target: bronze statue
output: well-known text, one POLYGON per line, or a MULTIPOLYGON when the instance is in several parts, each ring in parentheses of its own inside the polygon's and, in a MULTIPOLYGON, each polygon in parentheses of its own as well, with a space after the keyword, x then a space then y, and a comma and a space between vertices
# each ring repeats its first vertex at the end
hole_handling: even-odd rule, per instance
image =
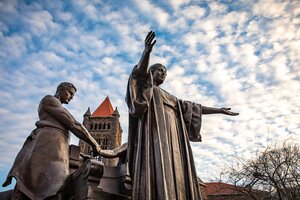
POLYGON ((238 113, 231 112, 229 108, 215 108, 203 106, 197 103, 180 100, 159 87, 164 82, 167 72, 166 68, 161 64, 154 64, 148 68, 149 59, 152 48, 156 42, 155 37, 155 33, 150 31, 145 40, 145 48, 138 64, 134 68, 129 78, 126 97, 126 101, 129 110, 128 157, 129 169, 133 183, 132 199, 137 200, 173 200, 178 199, 201 200, 201 194, 192 153, 189 140, 199 142, 201 141, 200 131, 202 114, 210 114, 219 113, 229 115, 238 115, 238 113))
POLYGON ((69 130, 79 138, 85 141, 92 146, 95 154, 99 154, 101 149, 97 143, 81 123, 77 122, 73 116, 61 104, 68 104, 72 99, 76 91, 75 87, 72 83, 64 82, 57 87, 57 90, 54 96, 48 95, 43 98, 40 103, 38 109, 39 119, 36 123, 36 129, 32 131, 16 158, 14 163, 3 186, 10 185, 12 177, 16 178, 17 183, 14 191, 13 198, 24 199, 34 199, 36 200, 49 198, 54 199, 61 199, 63 195, 63 191, 69 172, 69 130))

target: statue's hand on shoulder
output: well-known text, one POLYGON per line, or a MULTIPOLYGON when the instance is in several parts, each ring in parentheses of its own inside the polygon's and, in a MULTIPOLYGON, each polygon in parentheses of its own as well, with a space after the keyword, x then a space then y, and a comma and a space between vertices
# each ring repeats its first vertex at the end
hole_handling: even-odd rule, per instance
POLYGON ((156 40, 154 40, 155 36, 155 33, 152 31, 148 32, 148 33, 145 39, 145 51, 149 53, 151 52, 153 47, 156 42, 156 40))
POLYGON ((221 113, 227 115, 234 116, 239 115, 239 113, 230 111, 231 109, 232 108, 227 108, 223 107, 222 109, 221 107, 221 113))

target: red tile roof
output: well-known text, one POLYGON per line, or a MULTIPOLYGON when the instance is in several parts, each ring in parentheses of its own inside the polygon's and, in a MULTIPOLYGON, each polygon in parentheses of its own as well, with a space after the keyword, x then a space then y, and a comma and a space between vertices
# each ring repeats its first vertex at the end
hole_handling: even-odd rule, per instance
POLYGON ((93 117, 97 117, 112 116, 112 115, 114 111, 114 110, 108 96, 105 99, 99 106, 92 114, 93 117))
POLYGON ((237 194, 238 192, 236 190, 234 185, 224 183, 220 182, 211 182, 209 183, 205 183, 207 192, 207 195, 217 195, 223 194, 221 195, 237 194))

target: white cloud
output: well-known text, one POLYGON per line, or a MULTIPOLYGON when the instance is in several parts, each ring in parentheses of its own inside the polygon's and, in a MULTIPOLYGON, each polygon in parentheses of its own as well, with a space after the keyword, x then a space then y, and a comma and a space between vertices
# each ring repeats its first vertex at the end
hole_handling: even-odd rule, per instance
POLYGON ((210 1, 208 7, 209 5, 211 15, 214 15, 225 14, 227 10, 227 7, 223 4, 216 1, 210 1))
POLYGON ((73 18, 72 14, 69 12, 58 12, 57 16, 60 17, 58 18, 66 22, 70 22, 73 18))
MULTIPOLYGON (((251 156, 251 152, 270 144, 292 137, 299 141, 299 105, 300 49, 298 23, 297 17, 300 13, 299 4, 295 1, 260 1, 252 7, 251 3, 244 3, 248 6, 233 7, 240 2, 231 4, 233 10, 229 13, 227 5, 214 1, 208 1, 209 9, 188 1, 171 1, 175 13, 170 13, 158 3, 153 1, 139 1, 129 2, 122 7, 108 3, 78 1, 68 7, 64 4, 56 6, 47 4, 31 3, 25 4, 15 1, 1 1, 0 9, 5 15, 0 21, 1 54, 0 92, 1 90, 0 109, 1 124, 0 143, 1 155, 5 155, 1 161, 0 166, 9 166, 26 137, 34 127, 34 123, 37 119, 37 107, 40 99, 45 95, 54 93, 57 85, 62 81, 71 81, 77 86, 78 92, 68 108, 79 122, 89 105, 93 111, 108 94, 114 106, 117 106, 121 116, 121 122, 124 133, 123 142, 127 140, 128 114, 124 99, 128 76, 132 68, 138 61, 142 53, 144 36, 153 27, 157 32, 157 42, 153 49, 150 64, 160 62, 170 69, 163 87, 176 97, 197 102, 206 106, 219 107, 227 106, 240 113, 236 118, 222 115, 203 115, 203 143, 192 143, 198 175, 203 179, 207 180, 217 177, 221 167, 235 155, 251 156), (11 152, 5 152, 10 145, 11 152)), ((72 138, 72 143, 78 143, 77 139, 72 138)))
POLYGON ((286 65, 287 64, 287 60, 286 56, 282 55, 278 54, 280 55, 275 56, 270 64, 270 68, 271 66, 274 70, 274 77, 275 79, 281 81, 279 80, 284 80, 288 79, 287 74, 289 72, 286 65))
POLYGON ((1 49, 0 56, 2 59, 6 59, 12 57, 13 57, 16 59, 17 59, 23 56, 27 51, 26 42, 27 42, 26 39, 18 35, 6 36, 4 36, 1 32, 0 35, 0 43, 2 44, 0 48, 1 49))
POLYGON ((201 6, 194 5, 190 5, 192 6, 187 6, 185 7, 181 10, 180 10, 179 14, 184 17, 188 19, 196 20, 204 16, 206 11, 205 9, 200 7, 201 6))
POLYGON ((245 63, 251 67, 252 67, 256 66, 259 59, 258 58, 255 54, 255 47, 253 45, 249 44, 246 43, 246 44, 241 45, 238 49, 238 51, 240 55, 240 59, 245 63))
POLYGON ((135 2, 140 9, 145 14, 150 18, 154 19, 159 25, 161 27, 167 26, 168 24, 169 17, 168 13, 161 8, 151 3, 150 1, 146 0, 135 0, 135 2))
POLYGON ((88 4, 90 5, 86 5, 86 7, 84 9, 85 12, 83 13, 86 13, 90 18, 94 20, 98 19, 98 12, 96 8, 92 5, 88 4))
POLYGON ((16 0, 3 0, 5 1, 1 1, 0 4, 0 9, 1 13, 4 13, 10 15, 15 15, 19 12, 17 11, 18 1, 16 0))
POLYGON ((286 2, 283 1, 279 2, 268 0, 259 0, 253 7, 253 11, 255 15, 258 15, 269 18, 275 18, 281 16, 285 14, 285 10, 286 2))
POLYGON ((57 24, 53 21, 53 17, 48 11, 44 10, 32 11, 34 10, 29 10, 24 17, 24 21, 25 25, 27 25, 31 32, 35 35, 40 36, 44 34, 51 32, 49 31, 54 31, 58 29, 59 28, 58 24, 57 24))
POLYGON ((191 1, 189 0, 168 0, 168 3, 172 6, 174 10, 177 10, 182 6, 189 3, 191 1))

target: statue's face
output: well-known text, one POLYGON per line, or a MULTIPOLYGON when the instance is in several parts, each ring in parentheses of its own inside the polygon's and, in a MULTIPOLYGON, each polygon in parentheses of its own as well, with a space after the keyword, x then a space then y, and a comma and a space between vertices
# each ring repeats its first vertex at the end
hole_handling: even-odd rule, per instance
POLYGON ((163 83, 166 77, 167 73, 166 69, 162 66, 158 67, 154 72, 153 70, 153 80, 154 84, 158 86, 159 85, 163 83))
POLYGON ((61 103, 67 104, 73 99, 75 92, 74 88, 71 88, 67 89, 62 89, 59 93, 61 103))

